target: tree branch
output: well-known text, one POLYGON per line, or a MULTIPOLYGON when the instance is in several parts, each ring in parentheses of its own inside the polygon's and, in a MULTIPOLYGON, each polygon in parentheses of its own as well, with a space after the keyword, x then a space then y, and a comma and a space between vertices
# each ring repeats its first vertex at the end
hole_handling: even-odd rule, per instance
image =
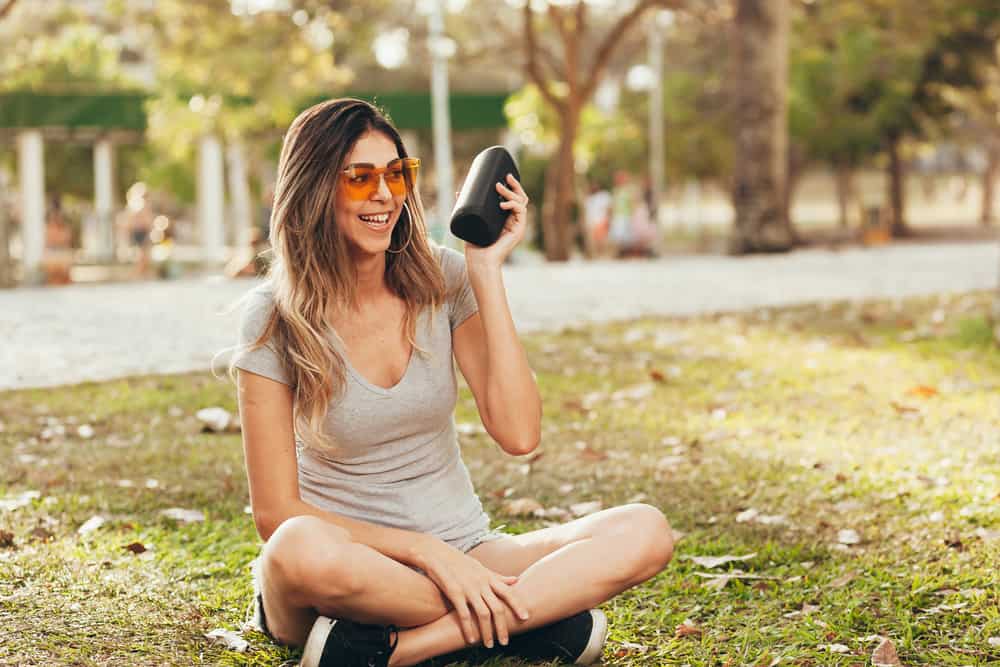
POLYGON ((587 101, 593 94, 596 86, 609 62, 613 52, 626 33, 648 9, 655 7, 679 9, 684 6, 684 0, 642 0, 629 12, 621 17, 614 25, 601 43, 597 51, 588 80, 581 90, 581 98, 587 101))
POLYGON ((538 88, 541 95, 556 111, 562 114, 565 102, 557 96, 552 90, 547 79, 542 75, 536 58, 538 51, 538 46, 534 29, 533 14, 530 2, 526 2, 523 9, 524 27, 524 38, 527 74, 538 88))
POLYGON ((17 3, 19 0, 7 0, 0 8, 0 20, 6 17, 17 3))

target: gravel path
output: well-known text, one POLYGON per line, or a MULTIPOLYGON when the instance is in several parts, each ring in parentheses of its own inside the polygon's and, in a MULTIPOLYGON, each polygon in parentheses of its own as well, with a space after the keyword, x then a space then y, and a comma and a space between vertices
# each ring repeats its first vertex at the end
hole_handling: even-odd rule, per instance
MULTIPOLYGON (((505 269, 505 280, 518 330, 552 329, 571 324, 632 318, 647 315, 681 315, 828 300, 907 296, 997 287, 1000 251, 995 243, 909 245, 840 251, 808 250, 789 254, 739 258, 696 256, 645 261, 515 265, 505 269)), ((175 281, 0 290, 0 390, 57 385, 147 373, 170 373, 208 368, 215 353, 233 344, 238 314, 224 310, 256 282, 250 280, 204 278, 175 281)))

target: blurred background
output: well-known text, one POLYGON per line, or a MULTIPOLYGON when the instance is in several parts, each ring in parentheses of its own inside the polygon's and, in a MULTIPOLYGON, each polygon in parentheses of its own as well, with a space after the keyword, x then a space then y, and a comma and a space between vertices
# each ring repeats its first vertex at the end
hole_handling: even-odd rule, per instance
POLYGON ((802 245, 996 238, 997 176, 1000 169, 1000 4, 993 0, 706 0, 629 1, 419 0, 348 2, 336 0, 0 0, 0 286, 178 277, 208 270, 250 276, 265 269, 271 194, 283 131, 298 112, 322 98, 360 96, 382 106, 402 132, 410 153, 423 158, 421 191, 436 240, 453 244, 446 226, 456 192, 475 153, 499 143, 514 151, 535 209, 531 239, 514 261, 557 261, 699 253, 783 252, 802 245))

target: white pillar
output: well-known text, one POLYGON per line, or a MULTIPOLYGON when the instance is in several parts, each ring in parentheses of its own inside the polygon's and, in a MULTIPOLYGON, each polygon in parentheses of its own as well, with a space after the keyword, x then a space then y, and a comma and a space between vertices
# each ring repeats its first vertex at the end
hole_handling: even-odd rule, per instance
POLYGON ((95 143, 93 150, 93 161, 95 192, 94 202, 95 208, 95 228, 87 241, 88 245, 87 250, 93 252, 96 258, 105 261, 113 258, 114 244, 114 233, 113 218, 114 214, 113 177, 113 143, 105 137, 95 143))
POLYGON ((222 144, 216 135, 206 134, 199 141, 199 152, 197 193, 198 205, 198 220, 202 243, 202 261, 209 264, 220 264, 225 261, 224 217, 224 176, 222 144))
POLYGON ((237 253, 249 250, 252 246, 253 215, 247 174, 244 145, 237 139, 227 145, 227 171, 232 204, 232 230, 231 238, 237 253))
POLYGON ((451 212, 453 207, 454 185, 451 146, 447 59, 455 47, 444 33, 443 8, 443 0, 432 0, 429 21, 431 60, 432 116, 435 165, 437 177, 437 225, 442 234, 439 238, 451 238, 447 230, 451 212))
POLYGON ((24 281, 30 283, 38 282, 41 277, 41 263, 44 251, 45 225, 44 151, 42 133, 38 130, 25 130, 18 135, 19 162, 18 167, 20 182, 22 261, 24 281))

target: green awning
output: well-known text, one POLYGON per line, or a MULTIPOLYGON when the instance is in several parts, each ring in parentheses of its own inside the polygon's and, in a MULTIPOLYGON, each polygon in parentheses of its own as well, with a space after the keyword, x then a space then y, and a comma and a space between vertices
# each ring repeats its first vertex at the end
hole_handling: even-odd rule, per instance
POLYGON ((51 128, 144 131, 146 127, 146 114, 143 106, 146 94, 127 92, 81 94, 61 93, 11 92, 0 94, 0 128, 51 128))
MULTIPOLYGON (((143 132, 146 128, 146 117, 144 103, 148 96, 142 93, 128 92, 77 94, 18 91, 0 94, 0 129, 41 128, 63 128, 71 130, 120 131, 143 132)), ((508 126, 503 110, 508 93, 467 93, 457 92, 450 95, 450 117, 452 130, 499 129, 508 126)), ((428 92, 393 91, 389 92, 352 92, 340 94, 369 100, 387 112, 396 126, 402 130, 428 129, 432 127, 431 97, 428 92)), ((311 104, 328 98, 324 96, 309 100, 311 104)))

